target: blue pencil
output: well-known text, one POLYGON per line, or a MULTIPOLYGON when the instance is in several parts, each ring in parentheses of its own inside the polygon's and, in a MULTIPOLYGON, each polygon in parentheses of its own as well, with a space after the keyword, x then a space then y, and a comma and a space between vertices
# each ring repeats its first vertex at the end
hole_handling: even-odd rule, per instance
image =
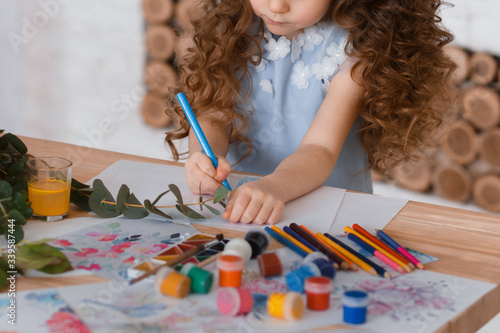
POLYGON ((283 228, 283 232, 284 231, 291 236, 304 245, 309 248, 313 251, 319 251, 318 249, 293 230, 287 226, 284 226, 283 228))
MULTIPOLYGON (((204 153, 211 159, 213 166, 217 169, 218 165, 218 161, 211 148, 192 109, 184 93, 182 92, 176 95, 177 98, 183 110, 185 115, 193 130, 202 148, 204 153)), ((232 189, 226 179, 222 183, 230 192, 232 189)))
POLYGON ((265 231, 267 232, 275 239, 279 242, 286 246, 290 249, 298 254, 302 257, 306 257, 307 253, 296 245, 292 243, 292 242, 280 235, 269 227, 265 227, 265 231))

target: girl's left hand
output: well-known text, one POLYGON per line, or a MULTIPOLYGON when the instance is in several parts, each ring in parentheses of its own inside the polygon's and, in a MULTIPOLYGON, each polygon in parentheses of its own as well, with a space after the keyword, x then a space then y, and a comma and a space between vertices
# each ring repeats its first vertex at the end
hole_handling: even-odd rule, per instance
POLYGON ((222 217, 233 223, 239 222, 244 223, 248 223, 252 222, 258 224, 276 224, 279 220, 284 210, 284 202, 277 192, 273 190, 271 186, 267 183, 265 179, 260 179, 245 184, 232 191, 222 217))

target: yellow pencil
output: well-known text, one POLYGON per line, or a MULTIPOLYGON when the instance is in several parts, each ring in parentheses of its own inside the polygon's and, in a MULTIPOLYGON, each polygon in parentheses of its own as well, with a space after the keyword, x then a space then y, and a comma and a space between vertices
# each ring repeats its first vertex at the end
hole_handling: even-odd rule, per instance
POLYGON ((348 258, 353 262, 359 267, 364 270, 370 274, 374 275, 378 275, 375 269, 371 266, 360 259, 339 245, 329 239, 325 236, 320 233, 316 233, 316 235, 315 236, 322 240, 329 245, 341 253, 348 258))
POLYGON ((307 247, 285 232, 273 225, 271 228, 274 231, 278 233, 283 237, 287 239, 294 244, 300 248, 308 254, 313 252, 314 251, 307 247))
POLYGON ((401 269, 398 269, 398 271, 403 272, 403 269, 407 271, 408 272, 412 272, 412 270, 410 266, 397 258, 377 244, 376 244, 360 233, 347 226, 345 226, 344 231, 347 233, 353 233, 368 244, 370 245, 399 265, 401 269))

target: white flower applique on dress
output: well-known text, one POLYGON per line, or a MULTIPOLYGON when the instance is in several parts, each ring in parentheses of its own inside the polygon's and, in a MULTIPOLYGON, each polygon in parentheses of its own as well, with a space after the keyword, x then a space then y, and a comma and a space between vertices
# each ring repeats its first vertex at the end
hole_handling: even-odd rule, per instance
POLYGON ((263 91, 268 93, 272 95, 273 95, 273 86, 270 80, 264 79, 259 82, 259 86, 261 87, 263 91))
POLYGON ((268 60, 275 61, 281 58, 283 58, 287 56, 290 52, 290 46, 291 42, 284 36, 281 36, 277 41, 272 38, 269 39, 265 46, 265 49, 269 52, 267 58, 268 60))
MULTIPOLYGON (((261 60, 259 64, 255 66, 255 69, 257 73, 260 73, 265 70, 266 64, 267 64, 270 62, 264 58, 261 58, 261 60)), ((258 56, 253 56, 252 59, 254 62, 258 60, 258 56)))
POLYGON ((304 33, 298 36, 298 39, 300 39, 304 42, 303 49, 306 50, 313 50, 315 46, 316 46, 322 43, 324 39, 324 37, 321 33, 321 28, 317 25, 316 25, 304 29, 304 33))
POLYGON ((299 89, 307 89, 309 86, 309 78, 313 75, 309 67, 304 65, 304 62, 300 61, 298 61, 293 67, 293 72, 291 76, 291 83, 299 89))

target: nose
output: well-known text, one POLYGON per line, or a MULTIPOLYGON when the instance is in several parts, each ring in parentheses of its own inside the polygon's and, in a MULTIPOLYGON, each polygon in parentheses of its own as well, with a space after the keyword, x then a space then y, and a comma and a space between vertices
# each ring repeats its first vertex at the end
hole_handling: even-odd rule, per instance
POLYGON ((276 13, 284 13, 288 11, 289 11, 289 7, 288 0, 269 0, 268 3, 268 7, 271 12, 276 13))

